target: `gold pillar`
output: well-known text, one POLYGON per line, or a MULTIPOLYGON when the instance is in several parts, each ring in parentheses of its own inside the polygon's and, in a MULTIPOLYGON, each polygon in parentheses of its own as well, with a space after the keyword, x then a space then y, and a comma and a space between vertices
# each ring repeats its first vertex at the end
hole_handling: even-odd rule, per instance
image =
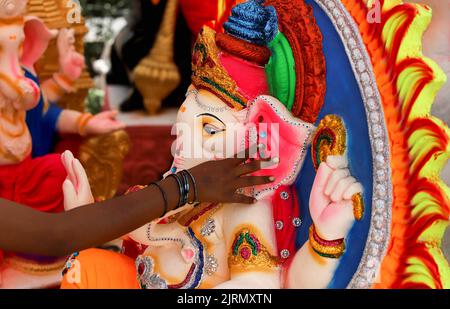
POLYGON ((110 134, 92 137, 87 140, 80 146, 79 157, 80 161, 86 170, 93 195, 97 201, 102 201, 114 197, 123 176, 123 162, 125 157, 128 153, 130 148, 130 141, 128 135, 125 131, 121 130, 110 134))
POLYGON ((144 98, 144 104, 149 114, 154 114, 158 112, 161 106, 161 102, 177 87, 180 81, 180 75, 177 67, 174 62, 173 55, 175 30, 177 17, 177 0, 167 0, 166 6, 162 22, 156 37, 155 42, 149 54, 138 64, 133 73, 136 86, 144 98))

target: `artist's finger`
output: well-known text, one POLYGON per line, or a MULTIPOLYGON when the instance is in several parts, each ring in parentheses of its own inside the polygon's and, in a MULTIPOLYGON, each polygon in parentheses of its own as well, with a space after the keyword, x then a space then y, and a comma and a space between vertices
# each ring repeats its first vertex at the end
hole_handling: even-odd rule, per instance
POLYGON ((346 156, 328 156, 326 162, 331 168, 336 169, 343 169, 348 167, 348 161, 346 156))
POLYGON ((350 176, 350 177, 345 178, 340 180, 337 185, 335 189, 332 193, 330 197, 333 202, 337 202, 342 200, 343 198, 344 193, 349 187, 351 185, 354 183, 356 183, 356 179, 355 178, 350 176))
MULTIPOLYGON (((252 144, 252 145, 241 151, 237 152, 234 156, 227 159, 233 165, 240 165, 242 164, 250 159, 254 159, 259 150, 261 146, 261 145, 256 144, 252 144)), ((261 159, 264 160, 266 159, 261 159)))
POLYGON ((235 187, 238 188, 242 188, 251 187, 259 185, 270 184, 276 179, 272 176, 246 176, 239 178, 236 182, 235 187))
POLYGON ((249 159, 254 158, 258 150, 258 148, 257 144, 254 144, 245 149, 236 153, 233 157, 234 158, 230 158, 230 162, 235 165, 239 165, 243 163, 249 159))
POLYGON ((270 161, 270 159, 266 159, 262 160, 253 160, 247 163, 244 163, 235 168, 235 175, 237 176, 241 176, 250 174, 258 171, 261 170, 263 165, 264 161, 270 161))
POLYGON ((349 187, 344 193, 343 198, 346 199, 351 199, 353 195, 364 192, 363 191, 363 186, 360 184, 362 183, 355 183, 350 186, 349 187))
POLYGON ((238 193, 234 194, 231 201, 229 201, 233 203, 246 204, 252 204, 256 203, 257 200, 255 198, 247 196, 242 194, 236 194, 238 193))
POLYGON ((349 170, 347 169, 337 169, 339 170, 335 170, 330 177, 325 189, 324 193, 329 196, 334 190, 338 182, 342 179, 349 176, 350 174, 349 170))

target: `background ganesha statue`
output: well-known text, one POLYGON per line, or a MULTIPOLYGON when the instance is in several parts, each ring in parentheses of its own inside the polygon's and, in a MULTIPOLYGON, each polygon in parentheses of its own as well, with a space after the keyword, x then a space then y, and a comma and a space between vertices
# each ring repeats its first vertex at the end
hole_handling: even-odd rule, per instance
MULTIPOLYGON (((255 205, 227 204, 189 204, 127 235, 122 254, 93 249, 74 254, 68 264, 62 288, 316 288, 425 287, 438 288, 448 286, 448 265, 441 253, 439 243, 448 220, 448 193, 435 174, 449 156, 447 127, 429 115, 428 107, 446 78, 435 64, 421 55, 419 47, 407 51, 403 46, 419 45, 421 33, 403 32, 403 37, 397 35, 400 27, 425 29, 431 11, 427 7, 403 4, 398 1, 383 1, 381 8, 385 24, 368 24, 366 17, 370 10, 362 0, 248 1, 234 7, 222 34, 204 26, 193 48, 193 69, 192 82, 177 118, 178 135, 171 174, 203 162, 232 155, 250 145, 257 145, 257 157, 268 158, 267 169, 258 174, 274 176, 273 184, 244 190, 259 200, 255 205), (401 24, 388 22, 397 16, 393 12, 414 17, 401 24), (435 146, 420 144, 424 136, 435 146), (425 67, 427 74, 416 74, 417 70, 425 67), (82 266, 75 272, 76 260, 82 266), (434 156, 440 160, 429 161, 434 156)), ((67 207, 72 208, 89 201, 88 190, 78 188, 80 193, 68 192, 67 207)))
MULTIPOLYGON (((8 0, 0 2, 0 42, 1 48, 0 65, 0 197, 26 205, 40 211, 51 212, 63 212, 63 191, 54 188, 60 188, 66 176, 66 172, 60 161, 60 155, 50 154, 56 133, 77 133, 81 135, 107 133, 123 127, 121 123, 114 120, 114 113, 108 112, 94 116, 73 111, 59 109, 54 103, 66 92, 72 91, 72 83, 79 77, 84 66, 84 57, 75 51, 73 31, 65 29, 60 31, 48 29, 41 20, 32 16, 23 16, 27 6, 27 0, 8 0), (34 66, 47 48, 50 40, 57 36, 59 55, 59 72, 54 74, 52 78, 40 84, 34 66)), ((14 260, 26 268, 40 272, 47 267, 62 266, 65 260, 37 258, 41 262, 37 266, 19 258, 14 260)))

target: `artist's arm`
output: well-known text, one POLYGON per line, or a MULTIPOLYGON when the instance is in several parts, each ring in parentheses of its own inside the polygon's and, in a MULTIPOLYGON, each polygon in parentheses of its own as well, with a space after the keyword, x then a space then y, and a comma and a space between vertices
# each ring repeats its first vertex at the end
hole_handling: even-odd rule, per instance
MULTIPOLYGON (((60 256, 98 245, 119 237, 161 216, 164 211, 164 200, 158 188, 154 186, 150 186, 140 191, 109 200, 90 206, 76 208, 65 213, 55 214, 41 213, 24 206, 0 199, 0 248, 10 251, 55 256, 60 256)), ((237 194, 232 194, 240 182, 240 176, 232 172, 236 166, 242 165, 245 159, 228 159, 220 161, 206 162, 190 170, 196 180, 198 189, 198 200, 206 202, 228 202, 253 203, 253 198, 237 194), (219 177, 216 176, 215 181, 211 182, 211 175, 223 175, 219 177)), ((175 208, 178 203, 179 195, 178 185, 174 179, 170 178, 160 182, 167 195, 168 201, 168 210, 175 208)), ((253 177, 247 182, 255 184, 270 183, 268 177, 253 177)), ((80 163, 75 159, 75 165, 80 163)))
MULTIPOLYGON (((256 183, 270 182, 271 177, 259 177, 255 178, 253 177, 247 178, 247 174, 261 169, 261 161, 256 160, 244 165, 236 165, 234 162, 225 173, 231 175, 244 176, 236 181, 230 186, 228 186, 228 199, 235 201, 231 203, 239 203, 240 198, 248 201, 254 199, 243 195, 237 194, 236 189, 253 186, 256 183)), ((149 229, 151 230, 156 234, 168 234, 163 231, 168 231, 171 229, 169 224, 155 224, 155 222, 149 222, 149 223, 135 230, 127 235, 129 237, 134 241, 147 246, 155 246, 155 242, 151 241, 148 236, 149 229)), ((211 184, 216 182, 216 178, 221 174, 216 174, 211 171, 209 174, 210 176, 207 182, 204 183, 204 186, 208 186, 211 184)), ((224 203, 222 199, 216 199, 216 203, 224 203)), ((236 209, 231 205, 225 208, 236 209)), ((168 213, 167 216, 173 215, 175 213, 168 213)), ((209 172, 205 170, 205 174, 209 172)), ((234 213, 232 209, 230 213, 234 213)), ((221 175, 222 178, 225 175, 221 175)), ((227 219, 229 218, 227 214, 227 219)), ((249 203, 247 202, 243 204, 249 203)))
POLYGON ((341 239, 343 244, 355 221, 352 196, 362 192, 362 186, 350 174, 346 157, 335 157, 329 156, 327 162, 323 162, 319 167, 310 197, 310 211, 314 224, 314 230, 310 229, 310 238, 296 254, 288 270, 287 283, 287 288, 326 288, 331 281, 344 251, 344 246, 338 244, 341 239), (321 247, 317 244, 326 245, 321 247))
MULTIPOLYGON (((61 214, 51 214, 39 212, 25 206, 13 203, 6 200, 0 200, 0 247, 8 251, 29 253, 54 256, 62 256, 69 253, 101 244, 116 238, 143 224, 161 215, 164 205, 157 188, 149 187, 142 191, 103 202, 91 207, 81 207, 61 214)), ((170 206, 174 207, 177 194, 175 185, 166 180, 162 185, 170 196, 170 206)))

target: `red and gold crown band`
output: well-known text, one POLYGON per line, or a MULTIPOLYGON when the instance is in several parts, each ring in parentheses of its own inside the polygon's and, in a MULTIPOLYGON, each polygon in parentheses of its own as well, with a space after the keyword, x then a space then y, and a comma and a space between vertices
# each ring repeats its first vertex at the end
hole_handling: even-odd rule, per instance
POLYGON ((251 43, 243 40, 224 33, 216 33, 216 43, 219 48, 227 52, 232 55, 236 56, 247 61, 263 66, 267 64, 271 56, 271 52, 269 48, 251 43))
POLYGON ((340 258, 343 254, 345 250, 345 243, 344 239, 334 240, 330 241, 322 239, 316 232, 314 224, 309 229, 309 238, 310 244, 313 250, 319 255, 326 258, 331 258, 336 259, 340 258))

